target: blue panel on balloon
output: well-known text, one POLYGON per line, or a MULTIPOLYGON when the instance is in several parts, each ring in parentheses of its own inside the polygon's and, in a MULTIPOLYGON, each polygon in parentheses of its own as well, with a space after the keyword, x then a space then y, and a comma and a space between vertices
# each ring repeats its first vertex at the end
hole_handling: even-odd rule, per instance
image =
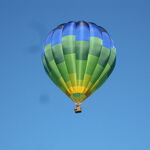
POLYGON ((88 24, 82 21, 78 22, 77 21, 76 34, 76 40, 81 41, 89 41, 90 33, 89 29, 88 24))
POLYGON ((71 22, 67 23, 64 25, 63 32, 62 36, 75 35, 76 24, 74 22, 71 22))
POLYGON ((45 41, 44 42, 45 47, 46 45, 51 43, 51 39, 54 31, 53 30, 49 32, 47 37, 45 41))
POLYGON ((102 32, 103 46, 109 49, 111 49, 111 41, 109 36, 108 33, 104 32, 102 32))
POLYGON ((90 37, 96 37, 102 39, 101 31, 100 30, 98 26, 92 23, 89 23, 90 33, 90 37))
POLYGON ((110 37, 111 41, 111 49, 114 48, 115 48, 114 43, 114 42, 110 37))
POLYGON ((52 39, 51 44, 52 46, 62 43, 62 28, 56 28, 54 31, 53 36, 52 34, 52 39))

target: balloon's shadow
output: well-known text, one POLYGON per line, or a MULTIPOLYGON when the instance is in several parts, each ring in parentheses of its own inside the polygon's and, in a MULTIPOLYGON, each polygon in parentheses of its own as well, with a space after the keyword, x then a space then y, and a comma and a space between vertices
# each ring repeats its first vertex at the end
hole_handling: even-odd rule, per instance
POLYGON ((41 104, 48 104, 50 102, 50 98, 49 95, 45 94, 41 94, 39 99, 41 104))

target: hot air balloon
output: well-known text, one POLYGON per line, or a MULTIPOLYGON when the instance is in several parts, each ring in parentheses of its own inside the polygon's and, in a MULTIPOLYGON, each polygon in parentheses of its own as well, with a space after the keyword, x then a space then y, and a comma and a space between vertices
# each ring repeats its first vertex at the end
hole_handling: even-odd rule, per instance
POLYGON ((42 60, 45 70, 51 80, 76 104, 75 109, 75 113, 81 112, 81 108, 80 104, 84 101, 102 85, 110 75, 115 67, 116 57, 116 49, 112 40, 110 36, 106 30, 102 27, 90 22, 80 21, 76 22, 72 21, 67 23, 62 24, 52 30, 48 35, 44 43, 43 49, 42 60))

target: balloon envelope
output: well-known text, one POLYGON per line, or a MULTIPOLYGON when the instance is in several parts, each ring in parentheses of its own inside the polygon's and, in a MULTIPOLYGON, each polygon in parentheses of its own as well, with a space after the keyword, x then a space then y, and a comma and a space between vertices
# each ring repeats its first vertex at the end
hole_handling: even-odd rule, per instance
POLYGON ((113 42, 110 36, 107 31, 103 28, 93 23, 82 21, 77 22, 70 22, 60 25, 51 31, 48 35, 44 43, 43 51, 42 60, 45 70, 52 81, 66 94, 77 104, 80 104, 104 83, 114 69, 116 57, 116 50, 114 46, 113 42))

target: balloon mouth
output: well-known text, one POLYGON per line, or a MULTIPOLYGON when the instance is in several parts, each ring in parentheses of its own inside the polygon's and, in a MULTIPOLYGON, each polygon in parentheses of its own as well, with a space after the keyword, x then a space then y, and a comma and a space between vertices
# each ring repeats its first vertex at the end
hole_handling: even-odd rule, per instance
POLYGON ((87 97, 88 96, 82 93, 74 93, 69 96, 76 104, 81 104, 87 97))

